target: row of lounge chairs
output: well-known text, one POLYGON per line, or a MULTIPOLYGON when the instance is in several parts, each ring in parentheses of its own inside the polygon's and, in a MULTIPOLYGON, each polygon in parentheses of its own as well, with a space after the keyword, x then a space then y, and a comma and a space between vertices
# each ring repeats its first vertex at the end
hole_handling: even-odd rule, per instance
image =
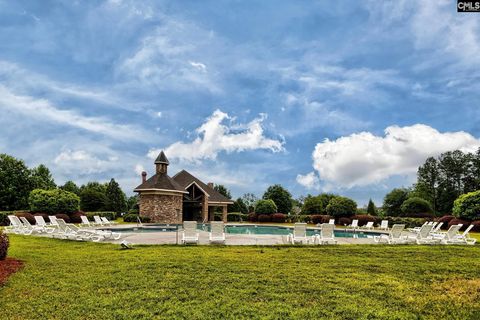
POLYGON ((309 236, 307 234, 307 223, 295 223, 294 225, 293 232, 287 236, 287 242, 292 244, 301 243, 308 243, 312 242, 312 244, 327 244, 331 243, 336 244, 337 240, 336 241, 334 231, 335 225, 332 223, 324 223, 320 225, 321 229, 320 234, 309 236))
MULTIPOLYGON (((371 221, 366 223, 366 225, 360 227, 359 224, 358 226, 359 220, 357 219, 353 219, 351 224, 349 225, 347 225, 347 227, 355 229, 361 229, 370 230, 374 230, 374 222, 371 221)), ((389 220, 382 220, 379 227, 377 228, 380 230, 389 230, 388 221, 389 220)), ((330 221, 333 220, 332 218, 330 221)), ((334 224, 334 223, 335 222, 331 223, 334 224)))
POLYGON ((391 244, 405 244, 409 243, 426 244, 465 244, 472 245, 476 243, 476 239, 470 237, 469 233, 473 227, 471 224, 463 233, 459 233, 460 229, 463 225, 453 225, 445 232, 440 231, 441 223, 436 225, 427 223, 418 228, 409 229, 408 235, 404 233, 405 229, 405 224, 395 224, 387 236, 386 234, 374 237, 375 242, 379 243, 383 242, 391 244))
MULTIPOLYGON (((183 232, 181 242, 183 244, 193 243, 198 244, 199 242, 199 233, 197 227, 197 221, 183 221, 183 232)), ((215 221, 210 223, 209 242, 212 243, 218 243, 225 244, 226 239, 225 234, 224 227, 224 223, 220 221, 215 221)))
POLYGON ((95 224, 91 224, 87 219, 89 225, 79 227, 73 224, 68 224, 62 219, 58 219, 54 216, 49 216, 50 223, 46 223, 43 216, 35 216, 36 224, 32 225, 25 217, 18 217, 14 215, 9 215, 8 218, 10 222, 10 226, 6 227, 5 230, 13 233, 26 235, 39 234, 44 234, 64 239, 71 239, 85 241, 91 241, 98 242, 104 240, 116 240, 120 239, 121 235, 120 233, 113 232, 109 230, 102 230, 94 228, 95 224))

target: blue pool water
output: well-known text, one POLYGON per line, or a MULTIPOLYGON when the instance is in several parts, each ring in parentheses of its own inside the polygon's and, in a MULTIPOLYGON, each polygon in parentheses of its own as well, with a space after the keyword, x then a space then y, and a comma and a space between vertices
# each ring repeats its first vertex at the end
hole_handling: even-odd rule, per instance
MULTIPOLYGON (((263 235, 287 235, 293 232, 291 227, 258 225, 225 225, 225 232, 229 234, 240 234, 263 235)), ((176 232, 178 225, 173 224, 171 225, 149 225, 140 227, 117 229, 114 230, 117 232, 141 233, 160 232, 176 232)), ((343 231, 335 230, 335 237, 352 238, 365 238, 373 236, 376 233, 357 231, 356 232, 350 231, 343 231)), ((198 229, 209 232, 210 228, 210 224, 202 224, 198 223, 198 229)), ((315 229, 307 229, 307 235, 310 236, 321 233, 320 231, 315 229)))

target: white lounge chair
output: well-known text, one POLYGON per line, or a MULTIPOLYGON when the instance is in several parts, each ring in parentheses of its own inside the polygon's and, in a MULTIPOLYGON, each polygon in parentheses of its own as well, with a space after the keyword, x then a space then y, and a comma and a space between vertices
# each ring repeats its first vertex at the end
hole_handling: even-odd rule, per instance
POLYGON ((374 227, 374 222, 369 221, 366 225, 362 227, 363 229, 372 230, 374 227))
POLYGON ((380 225, 379 229, 388 231, 389 229, 388 222, 389 224, 388 220, 382 220, 380 225))
POLYGON ((97 215, 93 217, 94 219, 94 224, 100 226, 106 225, 105 224, 100 217, 100 216, 97 215))
POLYGON ((418 233, 422 227, 426 225, 430 225, 433 223, 431 222, 426 221, 421 225, 423 226, 417 227, 407 229, 409 230, 409 231, 418 233))
POLYGON ((6 228, 6 231, 11 232, 18 234, 23 234, 25 230, 25 228, 24 226, 18 218, 14 215, 8 215, 8 218, 10 222, 10 226, 6 228))
POLYGON ((89 228, 93 227, 89 220, 87 216, 81 215, 80 218, 81 218, 81 222, 80 225, 85 227, 89 228))
POLYGON ((437 237, 438 240, 443 244, 465 244, 465 241, 461 240, 457 238, 460 227, 457 225, 451 225, 447 231, 441 237, 437 237))
POLYGON ((36 223, 36 225, 43 228, 46 233, 51 233, 55 232, 56 228, 52 226, 48 225, 43 217, 44 216, 34 216, 36 223))
POLYGON ((49 215, 51 216, 49 216, 50 224, 51 226, 55 226, 58 227, 58 224, 56 216, 49 215))
POLYGON ((54 236, 57 236, 64 239, 85 240, 86 240, 90 239, 91 235, 85 233, 75 229, 68 225, 66 223, 63 219, 56 219, 56 223, 58 224, 58 229, 54 236))
POLYGON ((357 219, 353 219, 351 224, 346 227, 348 227, 356 229, 360 227, 358 225, 358 221, 357 219))
POLYGON ((443 222, 438 223, 434 228, 433 228, 431 233, 435 234, 439 232, 440 232, 442 225, 443 227, 443 222))
POLYGON ((384 234, 383 234, 379 236, 374 236, 374 241, 378 243, 385 242, 389 244, 403 244, 408 242, 408 238, 402 234, 405 228, 405 224, 394 224, 391 229, 388 235, 384 234))
POLYGON ((335 225, 335 219, 329 219, 329 224, 335 225))
POLYGON ((327 244, 331 242, 336 245, 337 241, 335 238, 334 230, 335 226, 332 224, 328 223, 323 223, 321 226, 321 230, 320 234, 316 236, 316 238, 319 244, 327 244))
POLYGON ((195 221, 184 221, 183 224, 183 232, 181 242, 182 244, 193 243, 198 244, 199 242, 199 233, 197 227, 197 222, 195 221))
POLYGON ((423 226, 422 226, 416 237, 408 239, 414 240, 417 244, 434 244, 439 242, 439 239, 433 236, 431 233, 433 225, 431 224, 427 224, 423 226))
MULTIPOLYGON (((473 245, 476 243, 477 239, 469 237, 469 233, 474 226, 472 223, 462 234, 458 235, 457 233, 456 238, 457 239, 461 241, 464 241, 466 244, 473 245)), ((459 229, 460 231, 460 228, 459 229)))
POLYGON ((20 219, 24 226, 24 234, 42 233, 46 230, 42 227, 35 225, 30 224, 30 222, 24 217, 20 217, 20 219))
POLYGON ((210 230, 209 239, 210 243, 214 242, 219 243, 223 243, 224 245, 226 241, 224 229, 224 223, 221 221, 212 221, 210 224, 210 230))
POLYGON ((306 229, 307 225, 306 223, 294 223, 293 233, 290 233, 287 237, 287 241, 292 243, 293 244, 297 243, 298 242, 303 243, 307 243, 308 244, 310 240, 315 241, 315 236, 311 237, 309 237, 308 238, 306 229))

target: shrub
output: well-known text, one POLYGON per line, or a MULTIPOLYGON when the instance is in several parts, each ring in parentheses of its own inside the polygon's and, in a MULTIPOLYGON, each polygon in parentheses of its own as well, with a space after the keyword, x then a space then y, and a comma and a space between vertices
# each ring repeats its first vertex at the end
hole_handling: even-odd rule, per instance
POLYGON ((342 217, 338 219, 338 224, 341 225, 350 225, 352 223, 352 219, 351 219, 347 217, 342 217))
POLYGON ((35 212, 34 217, 37 216, 41 216, 43 217, 45 222, 50 222, 49 215, 45 213, 36 213, 35 212))
POLYGON ((445 215, 441 217, 436 221, 443 224, 441 228, 442 229, 446 229, 448 228, 448 224, 451 220, 455 218, 455 216, 451 215, 445 215))
POLYGON ((311 223, 311 215, 298 215, 297 217, 297 221, 294 222, 300 222, 311 223))
POLYGON ((258 217, 258 222, 271 222, 271 215, 267 214, 259 214, 258 217))
POLYGON ((256 203, 255 208, 255 212, 260 215, 263 214, 269 215, 274 213, 277 212, 277 207, 274 201, 270 199, 266 199, 268 200, 260 200, 256 203))
POLYGON ((475 220, 480 218, 480 190, 478 191, 472 192, 459 196, 454 202, 453 211, 453 215, 458 218, 463 219, 475 220))
MULTIPOLYGON (((126 222, 138 222, 138 219, 139 215, 133 214, 127 214, 123 216, 123 221, 126 222)), ((142 216, 140 216, 140 219, 142 223, 148 223, 152 220, 148 217, 142 216)))
POLYGON ((7 256, 9 245, 9 239, 7 234, 2 231, 4 230, 0 230, 0 260, 5 260, 7 256))
POLYGON ((35 220, 34 216, 31 213, 27 212, 16 212, 15 215, 20 218, 21 217, 23 217, 27 219, 29 223, 33 225, 34 224, 36 223, 35 220))
POLYGON ((451 220, 450 220, 448 224, 448 228, 449 228, 453 225, 457 225, 460 224, 464 225, 459 229, 462 231, 466 229, 470 224, 470 221, 456 218, 451 220))
POLYGON ((373 216, 369 215, 356 215, 351 217, 352 221, 353 219, 357 219, 358 220, 358 224, 359 226, 363 226, 367 224, 367 222, 377 222, 377 218, 373 216))
POLYGON ((105 217, 109 220, 115 220, 117 216, 118 215, 114 212, 108 211, 101 211, 97 212, 85 212, 85 215, 89 218, 87 219, 91 220, 95 219, 92 217, 96 216, 105 217))
POLYGON ((311 221, 313 224, 317 224, 328 223, 329 221, 332 217, 329 215, 311 215, 311 221))
POLYGON ((57 214, 54 216, 58 219, 62 219, 67 223, 71 223, 70 217, 66 214, 57 214))
POLYGON ((304 200, 303 205, 301 211, 302 214, 318 215, 325 211, 325 206, 323 199, 318 196, 307 196, 304 200))
POLYGON ((429 202, 419 197, 411 197, 413 198, 409 198, 403 202, 401 206, 402 216, 411 216, 411 214, 425 213, 429 213, 433 212, 432 208, 429 202))
POLYGON ((250 222, 254 222, 258 221, 258 215, 255 213, 249 213, 247 216, 247 220, 250 222))
POLYGON ((29 202, 30 208, 32 212, 42 212, 50 214, 63 213, 69 214, 78 211, 79 209, 80 198, 73 193, 60 189, 44 190, 40 189, 36 189, 31 191, 29 197, 29 202))
POLYGON ((437 217, 432 213, 425 212, 422 212, 418 213, 412 213, 405 215, 404 216, 404 217, 417 218, 423 218, 431 220, 435 219, 437 217))
POLYGON ((327 213, 332 216, 335 217, 348 217, 356 214, 357 206, 356 202, 351 199, 344 197, 338 196, 330 200, 330 201, 326 208, 327 213))
POLYGON ((135 209, 130 209, 128 212, 128 214, 139 214, 139 209, 137 208, 133 208, 135 209))
POLYGON ((85 216, 86 215, 82 212, 77 212, 70 215, 69 215, 71 223, 73 223, 77 224, 82 223, 81 216, 85 216))
MULTIPOLYGON (((240 212, 230 212, 232 213, 227 213, 227 221, 230 222, 238 222, 245 221, 247 220, 246 216, 248 215, 245 215, 240 212)), ((220 215, 220 219, 222 218, 222 214, 220 212, 219 217, 220 215)))
POLYGON ((287 216, 284 214, 280 213, 276 213, 271 215, 271 220, 272 222, 281 223, 285 223, 286 221, 287 216))
POLYGON ((14 213, 11 211, 4 211, 0 212, 0 226, 5 226, 9 225, 9 222, 8 215, 12 215, 14 213))
POLYGON ((478 232, 480 231, 480 220, 475 220, 477 221, 474 221, 470 224, 473 225, 474 225, 474 226, 471 231, 478 232))

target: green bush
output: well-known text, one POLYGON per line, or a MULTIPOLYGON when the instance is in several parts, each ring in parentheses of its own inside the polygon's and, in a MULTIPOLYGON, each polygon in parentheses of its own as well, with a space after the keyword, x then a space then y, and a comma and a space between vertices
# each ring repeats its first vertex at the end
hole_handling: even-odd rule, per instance
POLYGON ((430 204, 427 200, 417 197, 411 197, 413 198, 409 198, 402 203, 401 207, 402 215, 405 216, 409 216, 410 214, 429 213, 433 212, 433 210, 430 204))
POLYGON ((348 217, 356 214, 357 208, 356 202, 351 199, 341 196, 337 196, 330 201, 326 208, 327 213, 335 218, 340 217, 348 217))
MULTIPOLYGON (((139 215, 135 214, 127 214, 123 216, 123 221, 126 222, 132 222, 137 223, 139 215)), ((148 223, 152 220, 148 217, 142 216, 140 216, 140 219, 142 223, 148 223)))
POLYGON ((13 215, 13 211, 0 211, 0 226, 5 226, 9 225, 9 222, 8 215, 13 215))
POLYGON ((255 208, 255 213, 259 214, 265 214, 267 215, 272 214, 277 212, 277 207, 274 201, 270 199, 266 199, 268 200, 260 200, 256 203, 255 208))
POLYGON ((93 220, 94 218, 92 217, 96 216, 105 217, 109 220, 116 220, 117 216, 117 213, 109 211, 100 211, 96 212, 85 212, 85 214, 89 220, 93 220))
POLYGON ((80 198, 73 193, 60 189, 46 190, 40 189, 36 189, 31 191, 29 197, 29 202, 30 208, 32 212, 42 212, 50 214, 62 213, 69 214, 77 212, 79 209, 80 198))
POLYGON ((5 260, 7 256, 9 245, 9 239, 7 234, 2 231, 4 230, 0 230, 0 260, 5 260))
POLYGON ((271 215, 267 214, 259 214, 258 217, 258 222, 271 222, 271 215))
POLYGON ((356 215, 351 217, 352 220, 356 219, 357 221, 358 219, 358 226, 364 226, 369 222, 377 222, 377 217, 364 214, 366 215, 356 215))
POLYGON ((471 192, 460 196, 454 201, 453 214, 456 218, 464 219, 475 220, 480 218, 480 189, 479 191, 471 192))

